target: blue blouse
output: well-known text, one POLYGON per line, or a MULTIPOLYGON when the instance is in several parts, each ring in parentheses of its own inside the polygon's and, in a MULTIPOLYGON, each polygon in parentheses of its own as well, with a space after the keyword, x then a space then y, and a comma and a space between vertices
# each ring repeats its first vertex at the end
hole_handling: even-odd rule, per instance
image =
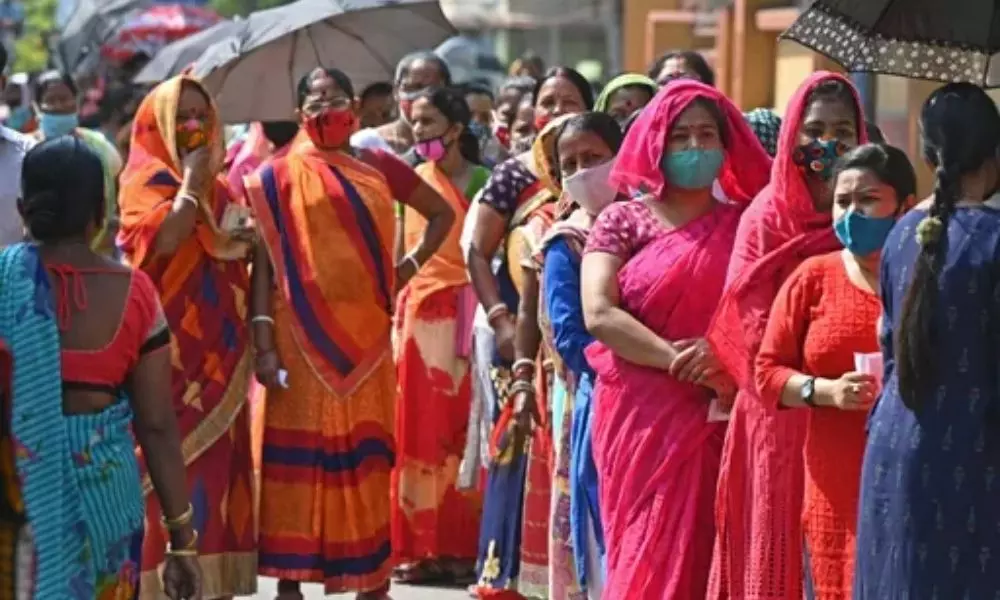
POLYGON ((595 339, 588 333, 584 322, 581 297, 581 257, 572 250, 565 239, 556 239, 545 250, 543 279, 546 308, 552 325, 556 350, 566 365, 578 381, 584 373, 593 375, 584 355, 584 349, 595 339))

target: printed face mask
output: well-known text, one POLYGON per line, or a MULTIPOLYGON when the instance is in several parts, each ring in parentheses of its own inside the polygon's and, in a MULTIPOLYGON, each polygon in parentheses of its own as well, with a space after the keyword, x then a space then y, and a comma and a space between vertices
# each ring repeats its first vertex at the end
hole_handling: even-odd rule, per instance
POLYGON ((717 176, 724 162, 724 153, 719 149, 689 149, 666 153, 662 160, 662 169, 668 183, 683 189, 695 190, 711 187, 717 176))
POLYGON ((425 160, 433 162, 439 161, 443 159, 447 152, 447 146, 444 141, 442 135, 431 139, 416 142, 414 148, 417 154, 425 160))
POLYGON ((810 142, 795 149, 792 156, 792 161, 808 176, 815 177, 824 181, 829 181, 833 174, 833 169, 837 159, 847 151, 847 146, 838 140, 823 140, 815 139, 810 142))
POLYGON ((306 118, 303 124, 303 128, 310 139, 316 147, 323 149, 338 149, 347 144, 351 135, 357 130, 357 117, 351 109, 339 109, 325 108, 316 114, 306 118))
POLYGON ((618 194, 616 189, 608 182, 609 176, 614 164, 614 159, 588 169, 583 169, 564 179, 562 185, 569 198, 578 204, 590 215, 596 216, 616 198, 618 194))
POLYGON ((206 123, 200 119, 191 118, 177 124, 176 135, 177 143, 179 148, 186 151, 192 151, 203 146, 207 143, 206 123))
POLYGON ((868 256, 882 249, 883 245, 896 221, 895 216, 881 217, 869 217, 851 208, 834 224, 835 234, 847 250, 856 256, 861 257, 868 256))

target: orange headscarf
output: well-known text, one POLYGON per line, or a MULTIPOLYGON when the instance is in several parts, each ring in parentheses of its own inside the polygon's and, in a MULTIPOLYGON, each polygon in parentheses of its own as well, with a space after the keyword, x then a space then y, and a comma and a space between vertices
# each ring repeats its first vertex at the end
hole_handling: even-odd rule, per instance
MULTIPOLYGON (((121 224, 118 241, 133 265, 141 266, 152 257, 153 245, 158 229, 171 210, 172 202, 183 180, 183 168, 176 144, 176 112, 184 86, 193 86, 204 94, 211 106, 208 136, 210 171, 217 173, 221 171, 225 152, 222 128, 217 109, 210 95, 198 80, 182 75, 165 81, 152 90, 141 103, 133 122, 128 163, 122 173, 119 200, 121 224)), ((200 211, 196 233, 185 245, 197 243, 211 256, 224 260, 242 258, 248 253, 248 245, 234 240, 218 227, 231 197, 224 179, 220 175, 208 190, 195 190, 199 200, 200 211)))

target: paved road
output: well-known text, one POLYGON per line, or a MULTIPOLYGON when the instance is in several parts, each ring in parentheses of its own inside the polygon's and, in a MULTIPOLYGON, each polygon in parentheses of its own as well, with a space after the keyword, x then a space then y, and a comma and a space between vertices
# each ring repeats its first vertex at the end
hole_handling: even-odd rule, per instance
MULTIPOLYGON (((463 590, 451 588, 416 587, 393 585, 392 594, 393 600, 469 600, 470 596, 463 590)), ((274 600, 276 593, 276 580, 263 577, 259 579, 258 593, 253 600, 274 600)), ((322 593, 322 587, 318 586, 304 586, 306 600, 319 600, 323 598, 331 598, 339 600, 353 600, 354 595, 341 595, 325 597, 322 593)))

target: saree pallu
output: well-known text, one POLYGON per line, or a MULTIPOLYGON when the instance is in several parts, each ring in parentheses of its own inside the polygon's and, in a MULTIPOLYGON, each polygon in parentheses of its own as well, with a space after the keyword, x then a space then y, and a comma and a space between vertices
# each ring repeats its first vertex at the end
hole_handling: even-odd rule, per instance
MULTIPOLYGON (((600 500, 607 551, 607 576, 604 589, 605 597, 644 600, 683 600, 704 597, 711 560, 714 529, 713 502, 725 424, 707 422, 710 394, 703 388, 678 381, 663 371, 639 366, 622 359, 601 342, 594 342, 585 352, 595 372, 593 446, 600 479, 600 500)), ((672 340, 703 337, 722 289, 739 213, 736 207, 718 205, 714 211, 679 229, 667 231, 640 251, 620 269, 618 276, 623 308, 662 338, 672 340)))
POLYGON ((287 387, 266 390, 261 476, 260 574, 286 580, 323 583, 326 594, 385 590, 391 569, 390 516, 390 482, 395 453, 393 431, 396 380, 390 344, 390 310, 395 272, 389 255, 395 230, 391 194, 386 178, 376 169, 346 154, 323 152, 306 143, 247 178, 245 186, 273 267, 276 350, 287 376, 287 387))
MULTIPOLYGON (((397 464, 393 472, 392 529, 394 559, 400 563, 439 558, 475 560, 482 500, 479 490, 458 488, 459 466, 465 449, 472 396, 470 359, 459 352, 459 337, 464 331, 471 336, 470 324, 459 322, 464 313, 461 306, 469 284, 459 243, 463 220, 469 206, 468 198, 476 194, 488 176, 487 170, 476 166, 469 186, 463 193, 432 163, 423 163, 414 170, 448 202, 457 217, 444 243, 408 283, 397 301, 397 368, 399 394, 396 412, 397 464)), ((407 206, 405 220, 405 243, 408 252, 417 246, 426 228, 426 219, 407 206)))
POLYGON ((19 243, 0 252, 0 280, 5 281, 0 296, 0 338, 7 345, 12 364, 1 376, 0 387, 11 393, 4 395, 4 447, 9 450, 2 470, 5 484, 3 537, 4 581, 3 597, 21 597, 62 599, 66 598, 127 599, 135 596, 139 577, 134 542, 142 533, 143 511, 139 473, 131 432, 132 411, 124 398, 95 414, 63 415, 60 343, 48 277, 35 247, 19 243), (22 530, 11 518, 23 510, 30 524, 22 530), (20 564, 28 557, 29 569, 20 564), (16 482, 11 472, 16 467, 16 482))

